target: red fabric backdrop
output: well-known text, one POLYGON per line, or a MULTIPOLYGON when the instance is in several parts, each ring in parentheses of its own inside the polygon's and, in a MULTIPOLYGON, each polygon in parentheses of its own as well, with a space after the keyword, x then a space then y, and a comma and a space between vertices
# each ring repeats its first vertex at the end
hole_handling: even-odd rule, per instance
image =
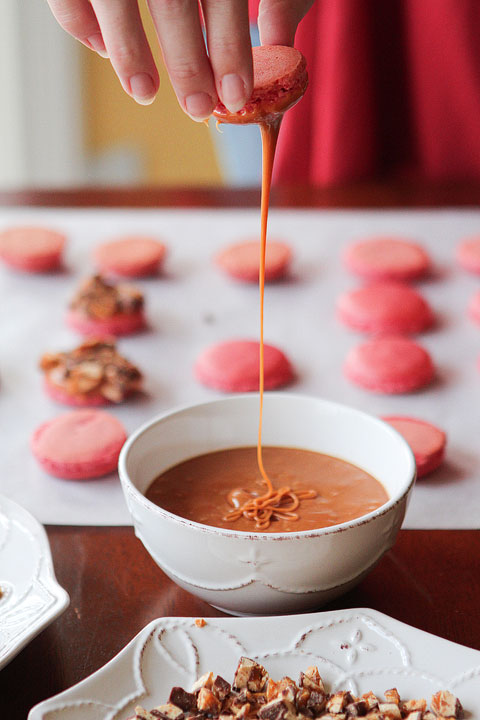
MULTIPOLYGON (((281 130, 275 172, 276 182, 302 182, 325 186, 361 179, 400 175, 438 180, 480 177, 480 0, 317 0, 297 30, 295 44, 307 57, 310 84, 304 99, 285 116, 281 130)), ((250 0, 251 16, 255 18, 259 0, 250 0)))

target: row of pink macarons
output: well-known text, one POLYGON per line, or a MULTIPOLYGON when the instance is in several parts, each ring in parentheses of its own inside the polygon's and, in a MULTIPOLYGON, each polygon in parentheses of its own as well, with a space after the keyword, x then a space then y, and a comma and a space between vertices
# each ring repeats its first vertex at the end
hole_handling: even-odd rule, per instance
MULTIPOLYGON (((428 302, 409 283, 427 276, 431 272, 432 262, 427 252, 418 244, 399 238, 384 238, 348 246, 344 256, 345 265, 370 281, 367 285, 345 293, 337 300, 337 315, 342 322, 354 330, 371 333, 374 337, 356 346, 348 353, 344 366, 344 374, 354 383, 369 390, 385 393, 405 393, 420 389, 434 378, 434 365, 428 352, 408 335, 428 330, 434 323, 434 314, 428 302)), ((423 477, 440 466, 444 458, 447 438, 445 432, 431 423, 415 417, 390 416, 383 418, 403 435, 412 448, 416 459, 418 477, 423 477)), ((478 246, 480 258, 480 240, 478 246)))
MULTIPOLYGON (((403 238, 379 236, 354 242, 346 248, 343 258, 345 266, 354 274, 370 281, 387 280, 411 281, 426 276, 432 268, 431 258, 419 244, 403 238)), ((26 272, 42 272, 53 271, 63 266, 63 257, 67 239, 65 234, 47 227, 25 226, 13 226, 0 231, 0 259, 7 265, 26 272)), ((137 234, 118 238, 98 245, 93 251, 94 263, 99 271, 129 277, 139 277, 157 273, 165 258, 167 249, 164 243, 150 236, 137 234)), ((233 244, 220 251, 216 257, 217 264, 230 275, 246 282, 258 282, 259 256, 258 239, 233 244)), ((266 268, 266 281, 273 281, 287 275, 293 255, 291 247, 285 242, 269 239, 267 247, 266 268)), ((464 239, 456 247, 456 257, 459 265, 469 272, 480 274, 480 236, 464 239)))
MULTIPOLYGON (((32 273, 54 272, 64 267, 64 256, 67 239, 66 234, 46 227, 18 226, 5 229, 0 233, 0 259, 8 266, 20 271, 32 273)), ((158 239, 147 235, 136 234, 123 236, 107 241, 102 242, 93 249, 92 258, 96 269, 102 274, 133 278, 145 277, 158 274, 161 269, 167 253, 167 245, 158 239)), ((259 263, 258 240, 251 239, 234 244, 219 252, 216 258, 217 265, 232 277, 249 282, 258 281, 259 263)), ((274 241, 269 244, 266 271, 266 282, 272 281, 286 275, 292 256, 291 248, 286 243, 274 241)))

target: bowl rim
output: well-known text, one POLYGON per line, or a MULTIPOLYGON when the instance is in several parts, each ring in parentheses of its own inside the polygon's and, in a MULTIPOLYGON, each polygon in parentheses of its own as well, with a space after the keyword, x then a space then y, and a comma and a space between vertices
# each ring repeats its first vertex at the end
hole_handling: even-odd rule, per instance
POLYGON ((135 442, 149 429, 168 418, 189 410, 217 404, 222 404, 246 398, 258 397, 259 393, 254 392, 231 394, 209 400, 183 404, 163 411, 141 425, 128 437, 121 450, 118 462, 119 477, 124 495, 130 494, 141 505, 158 516, 205 533, 230 538, 267 540, 276 541, 297 538, 318 537, 346 531, 351 528, 361 526, 377 519, 390 512, 410 495, 417 478, 416 462, 412 449, 402 435, 394 428, 381 418, 349 405, 326 399, 316 395, 269 391, 264 394, 264 404, 270 398, 281 398, 288 397, 294 400, 312 400, 334 409, 346 410, 361 418, 365 418, 381 427, 402 443, 409 459, 409 466, 406 475, 409 479, 401 490, 376 509, 368 513, 339 524, 311 530, 282 532, 255 532, 235 530, 208 525, 184 518, 160 507, 146 498, 138 489, 130 478, 126 468, 128 455, 135 442))

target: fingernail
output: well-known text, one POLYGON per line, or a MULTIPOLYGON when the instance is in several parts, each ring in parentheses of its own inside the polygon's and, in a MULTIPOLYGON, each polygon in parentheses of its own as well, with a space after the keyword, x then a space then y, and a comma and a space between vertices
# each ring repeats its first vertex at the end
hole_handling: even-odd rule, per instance
POLYGON ((199 92, 194 94, 187 96, 185 100, 185 107, 187 112, 194 121, 201 122, 210 116, 214 107, 214 102, 212 98, 208 93, 203 92, 199 92))
POLYGON ((245 84, 240 76, 232 73, 224 75, 221 81, 221 89, 222 101, 226 108, 231 112, 238 112, 245 104, 247 100, 246 93, 245 84))
POLYGON ((156 93, 153 79, 148 73, 138 73, 130 78, 130 85, 131 93, 136 102, 143 105, 149 105, 153 102, 156 93))
POLYGON ((108 58, 108 54, 104 43, 103 38, 101 33, 96 33, 88 38, 87 41, 90 45, 100 56, 104 58, 108 58))

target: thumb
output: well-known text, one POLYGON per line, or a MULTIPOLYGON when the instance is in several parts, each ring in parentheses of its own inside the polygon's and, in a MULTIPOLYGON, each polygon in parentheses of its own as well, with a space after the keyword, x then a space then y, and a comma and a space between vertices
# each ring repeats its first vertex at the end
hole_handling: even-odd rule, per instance
POLYGON ((313 4, 314 0, 260 0, 258 15, 258 22, 260 37, 260 41, 262 45, 293 45, 297 26, 313 4))

